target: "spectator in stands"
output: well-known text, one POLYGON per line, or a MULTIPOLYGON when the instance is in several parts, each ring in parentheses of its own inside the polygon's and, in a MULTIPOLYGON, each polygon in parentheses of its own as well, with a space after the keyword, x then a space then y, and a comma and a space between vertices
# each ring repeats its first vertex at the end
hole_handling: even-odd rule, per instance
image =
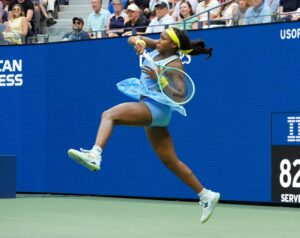
POLYGON ((55 24, 56 24, 56 22, 52 17, 48 17, 47 11, 45 7, 42 2, 44 1, 42 0, 32 0, 32 1, 34 5, 34 15, 32 20, 33 24, 32 27, 33 27, 32 31, 36 34, 47 34, 47 27, 49 27, 55 24))
POLYGON ((137 34, 143 34, 145 31, 150 22, 141 12, 139 8, 135 3, 129 5, 126 12, 127 12, 129 21, 126 23, 125 23, 124 27, 125 27, 123 36, 129 36, 133 34, 131 33, 136 33, 133 31, 136 31, 137 34))
POLYGON ((73 25, 72 26, 72 31, 67 33, 63 36, 63 41, 68 41, 85 40, 90 39, 88 32, 84 31, 83 29, 84 25, 84 21, 82 18, 78 17, 74 17, 72 21, 73 25))
POLYGON ((4 22, 8 21, 8 7, 12 0, 1 0, 1 1, 3 5, 3 11, 2 18, 2 22, 4 22))
POLYGON ((185 30, 198 29, 198 22, 197 17, 191 18, 190 17, 194 15, 190 2, 186 1, 182 1, 180 4, 180 17, 178 21, 176 22, 180 23, 176 27, 182 30, 185 30), (189 20, 186 20, 187 19, 189 20))
POLYGON ((278 13, 280 0, 265 0, 265 5, 266 5, 271 9, 272 15, 276 15, 278 13))
POLYGON ((150 11, 149 15, 147 16, 150 21, 151 22, 155 17, 156 19, 156 11, 150 11))
POLYGON ((129 5, 134 3, 134 4, 138 6, 142 14, 145 14, 143 15, 148 16, 149 12, 149 0, 127 0, 125 7, 125 9, 127 9, 129 5))
POLYGON ((236 0, 225 4, 221 6, 218 14, 216 18, 214 18, 211 22, 210 27, 232 26, 233 26, 238 19, 239 4, 238 6, 238 4, 239 0, 236 0))
POLYGON ((94 11, 94 12, 89 15, 87 21, 90 38, 101 38, 101 37, 106 35, 106 30, 108 30, 109 21, 110 19, 110 15, 109 11, 102 8, 102 0, 92 0, 91 4, 94 11))
POLYGON ((8 19, 12 18, 13 14, 12 9, 14 5, 18 3, 19 4, 23 7, 22 8, 24 11, 26 19, 31 25, 32 27, 32 21, 34 13, 34 6, 32 0, 14 0, 9 4, 8 11, 8 19))
POLYGON ((156 33, 161 32, 166 29, 164 28, 171 24, 174 24, 175 22, 172 16, 169 15, 169 10, 168 5, 166 2, 162 1, 158 1, 155 6, 156 17, 152 20, 146 30, 146 33, 156 33))
POLYGON ((296 21, 300 19, 300 1, 298 0, 280 0, 280 4, 279 9, 280 19, 283 21, 296 21))
POLYGON ((55 0, 39 0, 39 9, 43 15, 46 20, 47 27, 49 27, 57 23, 54 19, 53 15, 52 15, 54 11, 55 0))
POLYGON ((176 3, 180 0, 168 0, 168 1, 169 10, 173 10, 171 9, 175 8, 176 3))
POLYGON ((107 35, 108 33, 108 37, 116 37, 121 36, 124 32, 124 25, 128 20, 127 14, 123 11, 123 9, 122 0, 114 0, 112 1, 113 3, 114 13, 111 17, 110 20, 107 35))
POLYGON ((173 15, 173 13, 175 9, 177 2, 181 1, 179 0, 168 0, 169 9, 169 13, 172 17, 173 15))
POLYGON ((32 30, 35 34, 45 34, 47 33, 46 22, 45 18, 42 15, 42 13, 40 7, 40 0, 32 0, 34 7, 34 13, 32 21, 33 25, 31 26, 33 27, 32 30), (45 21, 45 24, 41 24, 44 23, 45 21))
POLYGON ((4 10, 3 5, 3 4, 0 0, 0 23, 2 23, 2 18, 4 10))
POLYGON ((126 9, 127 9, 129 5, 134 3, 134 4, 138 6, 141 11, 142 11, 146 8, 149 8, 149 1, 151 0, 127 0, 126 3, 126 9))
POLYGON ((208 20, 212 20, 217 17, 220 8, 216 8, 221 4, 216 0, 205 0, 201 2, 200 2, 197 7, 196 10, 196 14, 199 14, 198 18, 201 23, 203 24, 204 28, 207 27, 208 23, 208 20), (204 13, 203 12, 208 11, 206 10, 210 10, 210 19, 208 19, 208 12, 204 13), (204 14, 201 14, 199 13, 203 13, 204 14))
POLYGON ((156 10, 155 8, 157 4, 157 3, 161 2, 165 2, 168 7, 169 10, 169 7, 168 0, 150 0, 149 5, 149 9, 150 13, 153 12, 157 11, 156 10))
POLYGON ((6 40, 13 44, 22 44, 22 37, 26 37, 28 30, 28 24, 29 24, 25 16, 25 14, 21 5, 19 4, 14 4, 12 7, 12 12, 6 26, 5 32, 3 32, 3 35, 5 39, 6 40))
POLYGON ((180 10, 181 12, 180 7, 181 3, 184 2, 188 1, 192 7, 193 12, 195 12, 197 8, 198 4, 198 0, 181 0, 177 2, 172 13, 172 15, 175 20, 176 21, 180 20, 180 10))
POLYGON ((253 6, 247 9, 244 20, 244 25, 253 24, 257 24, 270 23, 272 20, 272 12, 270 8, 264 4, 263 0, 253 0, 253 6))
POLYGON ((238 25, 243 25, 243 22, 245 14, 247 10, 251 5, 252 0, 239 0, 239 4, 238 17, 238 25))
MULTIPOLYGON (((115 8, 113 6, 114 1, 112 0, 110 0, 109 6, 108 9, 111 14, 113 14, 115 12, 115 8)), ((121 0, 122 4, 122 9, 126 9, 126 6, 125 8, 127 0, 121 0)))

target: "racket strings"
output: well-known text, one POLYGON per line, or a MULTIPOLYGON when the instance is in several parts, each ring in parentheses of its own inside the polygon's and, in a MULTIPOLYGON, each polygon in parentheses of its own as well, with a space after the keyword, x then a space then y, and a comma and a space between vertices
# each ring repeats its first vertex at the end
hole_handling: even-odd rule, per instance
POLYGON ((189 98, 193 97, 194 85, 192 81, 189 76, 182 71, 173 69, 166 69, 160 74, 159 79, 161 89, 164 94, 176 103, 183 104, 191 99, 189 98))

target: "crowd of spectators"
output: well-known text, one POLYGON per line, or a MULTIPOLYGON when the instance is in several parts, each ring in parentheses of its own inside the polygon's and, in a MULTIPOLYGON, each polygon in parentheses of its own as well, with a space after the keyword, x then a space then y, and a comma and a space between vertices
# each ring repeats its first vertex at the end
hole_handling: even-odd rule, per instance
MULTIPOLYGON (((258 24, 285 21, 300 21, 300 0, 188 0, 111 0, 107 9, 102 8, 102 0, 91 0, 91 12, 86 21, 86 26, 82 17, 74 16, 71 22, 72 31, 66 33, 61 40, 76 40, 112 37, 128 36, 134 34, 158 33, 171 26, 186 30, 236 26, 242 25, 258 24)), ((40 27, 40 21, 45 21, 48 28, 56 23, 53 16, 54 5, 57 0, 2 0, 0 3, 0 19, 1 23, 0 34, 0 44, 6 40, 16 44, 20 44, 20 39, 37 34, 45 34, 46 31, 40 27), (21 10, 14 10, 19 7, 21 10)))
POLYGON ((88 30, 91 36, 98 37, 110 37, 127 36, 133 34, 143 34, 160 32, 171 26, 186 30, 236 26, 239 25, 244 25, 268 23, 282 21, 295 21, 300 20, 300 0, 226 0, 228 1, 220 0, 155 0, 111 0, 108 11, 101 8, 101 0, 92 0, 92 6, 94 10, 88 18, 88 30), (95 18, 95 14, 98 14, 98 18, 102 18, 100 25, 98 20, 96 24, 91 22, 90 18, 95 18), (97 1, 98 7, 96 11, 94 5, 97 1))

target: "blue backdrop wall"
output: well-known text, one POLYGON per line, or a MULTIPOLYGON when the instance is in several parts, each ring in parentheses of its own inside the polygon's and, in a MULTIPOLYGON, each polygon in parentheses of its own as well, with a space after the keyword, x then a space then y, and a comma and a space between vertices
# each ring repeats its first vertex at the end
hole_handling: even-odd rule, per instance
MULTIPOLYGON (((127 127, 116 127, 103 155, 102 170, 98 173, 89 172, 69 159, 66 152, 70 148, 90 148, 94 142, 102 111, 116 104, 130 100, 116 89, 115 84, 125 78, 139 76, 139 60, 125 38, 14 47, 1 47, 0 66, 1 73, 0 80, 0 154, 17 154, 17 192, 63 193, 174 198, 196 198, 195 194, 162 165, 156 157, 148 144, 143 128, 127 127)), ((271 116, 273 112, 299 112, 300 93, 299 64, 300 47, 299 40, 299 23, 292 23, 200 31, 190 32, 191 38, 204 38, 208 47, 214 47, 214 56, 208 61, 204 61, 204 56, 194 57, 185 67, 196 83, 197 91, 193 101, 186 106, 189 117, 183 117, 175 113, 170 128, 180 158, 193 169, 205 186, 221 192, 223 200, 271 202, 271 116)), ((155 39, 160 36, 152 35, 155 39)))

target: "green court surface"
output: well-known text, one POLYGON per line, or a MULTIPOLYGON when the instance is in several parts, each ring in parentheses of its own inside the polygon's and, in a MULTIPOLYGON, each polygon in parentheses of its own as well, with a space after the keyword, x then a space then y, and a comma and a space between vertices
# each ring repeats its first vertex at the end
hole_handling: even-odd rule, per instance
POLYGON ((220 238, 287 238, 300 236, 300 208, 294 208, 219 204, 210 220, 204 224, 200 224, 200 208, 196 202, 162 201, 154 200, 78 196, 62 196, 24 195, 20 194, 16 199, 0 199, 0 238, 119 238, 220 238))

